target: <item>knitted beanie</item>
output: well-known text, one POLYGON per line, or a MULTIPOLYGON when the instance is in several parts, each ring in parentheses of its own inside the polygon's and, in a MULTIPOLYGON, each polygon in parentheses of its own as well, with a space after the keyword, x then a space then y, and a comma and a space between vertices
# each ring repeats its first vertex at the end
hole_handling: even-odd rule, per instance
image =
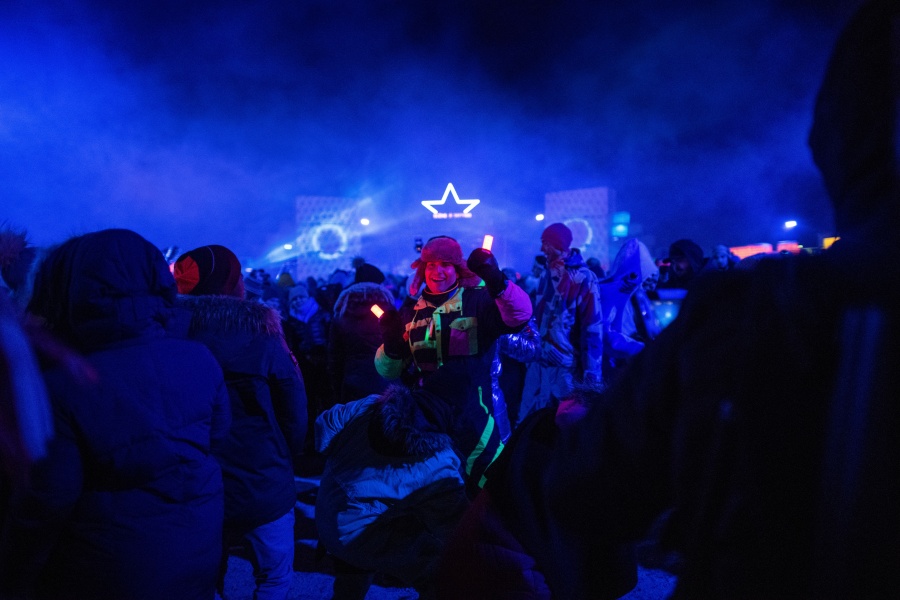
POLYGON ((385 278, 384 274, 375 266, 367 263, 363 263, 356 267, 354 281, 356 283, 366 282, 380 284, 384 282, 385 278))
POLYGON ((239 261, 232 251, 220 245, 208 245, 186 252, 179 257, 174 266, 174 275, 179 293, 197 296, 202 295, 222 295, 242 297, 243 292, 241 266, 239 261))
POLYGON ((564 223, 554 223, 545 228, 541 235, 541 241, 549 244, 553 247, 559 250, 565 251, 569 250, 573 237, 571 230, 564 223))
POLYGON ((455 239, 447 236, 437 236, 428 240, 422 249, 420 257, 411 264, 411 268, 416 269, 409 288, 411 295, 415 295, 421 285, 425 280, 425 265, 429 262, 446 262, 454 265, 457 275, 460 287, 473 287, 478 285, 482 279, 468 269, 459 244, 455 239))

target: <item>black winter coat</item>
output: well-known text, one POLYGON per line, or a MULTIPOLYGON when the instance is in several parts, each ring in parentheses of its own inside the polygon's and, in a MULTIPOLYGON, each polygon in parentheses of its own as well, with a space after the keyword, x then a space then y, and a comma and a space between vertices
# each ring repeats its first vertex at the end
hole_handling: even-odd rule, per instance
MULTIPOLYGON (((882 281, 865 253, 845 255, 837 245, 824 256, 763 259, 753 268, 699 276, 676 320, 629 366, 604 397, 559 445, 549 464, 543 503, 556 518, 555 524, 591 550, 595 540, 624 541, 639 539, 658 515, 674 506, 662 539, 685 557, 675 593, 675 598, 887 598, 896 594, 900 553, 896 508, 900 494, 896 474, 900 460, 896 432, 900 392, 897 307, 898 285, 882 281), (826 287, 836 280, 846 285, 826 287)), ((595 569, 572 572, 556 565, 584 598, 604 583, 595 569)), ((534 546, 552 551, 535 529, 534 546)), ((586 564, 597 560, 587 552, 586 564)))
POLYGON ((224 374, 231 402, 232 424, 225 444, 217 454, 222 464, 225 486, 226 525, 238 529, 251 529, 279 518, 288 512, 296 501, 293 464, 301 455, 307 430, 307 401, 302 376, 285 342, 278 311, 264 304, 226 296, 179 296, 179 305, 191 311, 189 335, 207 346, 219 362, 224 374))

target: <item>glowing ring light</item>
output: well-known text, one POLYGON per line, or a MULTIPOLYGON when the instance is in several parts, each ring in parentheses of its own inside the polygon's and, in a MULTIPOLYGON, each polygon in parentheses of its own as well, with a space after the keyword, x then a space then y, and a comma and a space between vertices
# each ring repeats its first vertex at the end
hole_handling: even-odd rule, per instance
MULTIPOLYGON (((582 218, 573 218, 573 219, 564 220, 564 224, 568 226, 574 233, 575 229, 569 224, 577 223, 583 225, 587 233, 585 241, 583 243, 584 247, 589 246, 593 239, 593 230, 589 222, 582 218)), ((574 239, 573 242, 574 245, 574 239)))
POLYGON ((347 237, 344 231, 340 226, 333 224, 324 224, 314 228, 312 232, 312 247, 314 251, 318 253, 319 257, 324 260, 332 260, 338 258, 346 252, 347 248, 347 237), (339 247, 336 252, 328 253, 322 251, 320 236, 325 232, 330 232, 336 235, 340 240, 339 247))

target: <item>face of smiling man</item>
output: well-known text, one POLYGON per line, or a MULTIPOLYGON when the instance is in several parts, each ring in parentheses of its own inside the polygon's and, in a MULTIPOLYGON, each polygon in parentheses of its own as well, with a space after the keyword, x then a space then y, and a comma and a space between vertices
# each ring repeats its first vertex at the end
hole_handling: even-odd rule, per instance
POLYGON ((425 266, 425 277, 426 285, 429 291, 434 294, 438 294, 446 292, 454 287, 457 281, 457 274, 454 265, 448 262, 427 262, 425 266))

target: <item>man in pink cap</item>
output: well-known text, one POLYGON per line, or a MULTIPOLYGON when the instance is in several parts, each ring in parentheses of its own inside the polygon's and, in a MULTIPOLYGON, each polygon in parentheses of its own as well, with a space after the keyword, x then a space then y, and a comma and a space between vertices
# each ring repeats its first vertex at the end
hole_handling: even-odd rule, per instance
POLYGON ((542 340, 540 359, 528 364, 518 419, 519 424, 529 414, 541 408, 555 405, 581 381, 596 382, 602 381, 602 315, 597 277, 586 265, 578 248, 571 248, 572 231, 563 223, 552 223, 541 234, 541 251, 546 258, 545 268, 538 286, 534 313, 542 340))

